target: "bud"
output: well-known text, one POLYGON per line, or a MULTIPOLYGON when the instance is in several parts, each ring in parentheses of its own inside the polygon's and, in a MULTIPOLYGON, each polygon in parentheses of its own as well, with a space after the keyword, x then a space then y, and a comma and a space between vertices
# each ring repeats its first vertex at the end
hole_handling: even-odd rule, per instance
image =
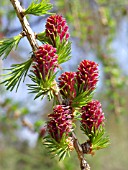
POLYGON ((56 50, 52 45, 47 44, 40 46, 36 52, 35 51, 34 63, 35 65, 33 66, 35 70, 34 71, 36 75, 38 78, 42 78, 44 81, 46 77, 49 78, 50 78, 52 74, 53 75, 55 71, 58 66, 58 55, 56 54, 56 50))
POLYGON ((70 151, 73 151, 74 150, 74 146, 72 137, 68 137, 66 140, 67 144, 68 142, 68 147, 70 151))
POLYGON ((53 15, 49 17, 48 18, 46 24, 46 36, 50 38, 51 41, 55 48, 56 45, 55 40, 55 39, 58 35, 60 38, 61 43, 63 40, 68 40, 69 37, 68 28, 66 21, 61 15, 53 15))
POLYGON ((60 93, 66 98, 68 98, 72 100, 73 99, 76 97, 76 91, 75 86, 76 78, 75 80, 76 73, 74 72, 65 72, 62 74, 61 75, 58 79, 59 79, 59 83, 60 93))
POLYGON ((82 118, 81 122, 82 126, 85 130, 86 131, 90 134, 92 130, 93 127, 95 131, 96 130, 100 127, 99 126, 103 124, 105 119, 104 114, 102 111, 101 104, 100 102, 96 100, 92 100, 89 104, 88 102, 88 105, 82 107, 81 110, 82 114, 81 118, 82 118))
POLYGON ((48 115, 48 118, 49 116, 50 120, 47 125, 48 131, 52 138, 53 138, 58 142, 60 142, 64 134, 68 137, 70 132, 72 131, 72 113, 69 107, 62 105, 59 105, 55 106, 53 111, 54 111, 53 113, 48 115))
POLYGON ((96 86, 98 79, 99 73, 98 68, 98 64, 95 63, 95 62, 87 60, 83 60, 80 64, 78 68, 78 70, 76 74, 77 74, 78 87, 80 87, 80 85, 83 85, 83 89, 84 91, 88 90, 92 90, 91 91, 95 89, 96 87, 96 86))

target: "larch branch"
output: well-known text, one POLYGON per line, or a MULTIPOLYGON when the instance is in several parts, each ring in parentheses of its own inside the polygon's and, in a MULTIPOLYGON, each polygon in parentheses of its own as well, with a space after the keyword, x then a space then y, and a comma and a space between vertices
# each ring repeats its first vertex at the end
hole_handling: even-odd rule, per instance
MULTIPOLYGON (((17 0, 10 0, 16 12, 17 16, 19 19, 22 26, 23 30, 24 31, 29 42, 34 52, 35 51, 38 49, 38 44, 36 40, 35 35, 30 26, 27 20, 26 16, 24 16, 24 10, 21 6, 19 1, 17 0)), ((76 137, 75 133, 73 131, 72 135, 74 146, 75 149, 77 153, 80 163, 81 170, 90 170, 90 167, 86 160, 85 160, 81 145, 79 143, 77 138, 76 137)), ((60 95, 59 91, 58 94, 55 95, 58 95, 59 103, 62 104, 61 97, 59 97, 60 95)), ((57 86, 57 83, 56 84, 57 86)))

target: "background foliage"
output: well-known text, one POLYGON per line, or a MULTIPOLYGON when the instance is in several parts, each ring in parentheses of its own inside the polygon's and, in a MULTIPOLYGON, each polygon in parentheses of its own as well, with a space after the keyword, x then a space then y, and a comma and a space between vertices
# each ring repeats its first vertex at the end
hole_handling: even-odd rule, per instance
MULTIPOLYGON (((74 0, 66 1, 68 0, 57 0, 52 2, 55 4, 52 12, 56 12, 62 14, 67 19, 70 29, 73 50, 72 51, 73 56, 68 65, 68 61, 64 67, 65 69, 73 71, 81 60, 86 58, 97 61, 100 66, 100 74, 101 72, 99 87, 96 96, 100 100, 103 105, 107 119, 106 126, 108 133, 110 136, 111 144, 109 148, 99 151, 92 157, 88 157, 92 169, 99 170, 105 169, 114 170, 126 170, 128 167, 127 159, 128 155, 127 149, 128 145, 127 143, 128 137, 127 128, 127 122, 128 118, 127 111, 127 84, 127 62, 122 62, 124 57, 124 53, 117 53, 117 49, 114 49, 114 42, 116 42, 123 26, 123 21, 128 30, 128 2, 125 0, 102 0, 92 0, 88 1, 74 0)), ((33 131, 38 130, 40 124, 36 123, 40 118, 45 120, 45 115, 51 111, 50 104, 45 100, 45 107, 39 100, 35 103, 30 99, 34 97, 27 94, 24 84, 22 85, 17 94, 13 93, 11 95, 7 93, 2 85, 0 87, 0 166, 0 170, 13 170, 17 169, 32 170, 36 169, 65 170, 65 169, 69 170, 78 169, 77 162, 77 157, 71 155, 71 158, 67 158, 65 161, 58 164, 56 159, 51 160, 44 149, 40 141, 38 141, 36 145, 29 146, 35 133, 33 131), (29 124, 27 133, 24 132, 25 123, 29 124), (23 136, 28 136, 30 134, 28 143, 23 136), (33 107, 33 103, 38 106, 33 107), (35 123, 34 128, 31 123, 35 123)), ((20 25, 16 19, 15 13, 9 1, 5 0, 1 0, 0 13, 0 38, 5 37, 9 37, 15 35, 21 31, 20 25)), ((2 67, 9 67, 11 63, 24 61, 29 55, 27 51, 28 45, 21 42, 17 51, 11 52, 9 64, 4 62, 6 61, 0 59, 0 71, 2 74, 2 67)), ((44 26, 43 24, 47 16, 43 17, 35 17, 29 18, 30 24, 36 32, 40 32, 44 26)), ((125 42, 125 36, 120 42, 117 48, 119 48, 118 52, 126 49, 122 46, 122 42, 125 42)), ((22 3, 26 8, 28 5, 26 1, 22 0, 22 3)), ((128 31, 126 31, 126 36, 128 36, 128 31)), ((82 142, 82 136, 80 136, 81 140, 82 142)))

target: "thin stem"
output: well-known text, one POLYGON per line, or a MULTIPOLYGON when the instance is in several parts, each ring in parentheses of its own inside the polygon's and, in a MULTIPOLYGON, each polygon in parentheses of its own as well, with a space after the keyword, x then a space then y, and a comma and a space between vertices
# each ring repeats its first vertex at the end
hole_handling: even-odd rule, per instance
POLYGON ((78 138, 77 140, 76 136, 74 132, 72 132, 73 141, 75 150, 76 150, 80 163, 81 170, 90 170, 90 167, 86 160, 85 160, 82 148, 80 144, 79 143, 78 138))
MULTIPOLYGON (((24 31, 29 42, 34 52, 35 51, 38 49, 38 44, 36 40, 35 35, 31 28, 30 27, 30 26, 25 16, 24 15, 24 10, 21 6, 18 0, 10 0, 16 12, 22 26, 23 30, 24 31)), ((90 170, 90 167, 86 160, 85 160, 81 145, 79 143, 74 132, 72 132, 72 136, 75 150, 76 150, 80 163, 81 170, 90 170)), ((55 94, 58 99, 58 101, 61 105, 62 103, 62 99, 59 91, 58 90, 56 94, 55 92, 55 94)), ((55 84, 57 86, 57 83, 56 81, 55 84)), ((57 88, 59 87, 57 87, 55 87, 57 88)))
POLYGON ((35 34, 34 33, 30 27, 29 23, 28 23, 27 19, 24 15, 24 10, 21 6, 18 0, 10 0, 16 12, 17 16, 19 19, 22 26, 23 30, 26 34, 28 40, 34 52, 38 47, 38 46, 37 42, 35 38, 35 34))

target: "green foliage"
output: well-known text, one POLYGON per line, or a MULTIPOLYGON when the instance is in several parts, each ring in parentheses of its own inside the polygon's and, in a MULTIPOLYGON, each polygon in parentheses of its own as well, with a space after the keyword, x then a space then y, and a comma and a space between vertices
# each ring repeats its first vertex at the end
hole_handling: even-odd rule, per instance
MULTIPOLYGON (((79 120, 80 122, 81 118, 81 116, 80 118, 81 114, 80 109, 75 109, 74 114, 73 112, 74 118, 74 120, 79 120)), ((74 126, 74 130, 76 125, 74 124, 73 124, 74 126)))
POLYGON ((85 129, 81 124, 81 130, 88 136, 89 140, 90 144, 91 142, 92 150, 97 150, 105 148, 110 144, 109 142, 110 140, 108 136, 104 136, 105 134, 105 130, 103 126, 100 126, 96 131, 95 128, 92 128, 91 134, 90 131, 89 133, 87 128, 85 129))
POLYGON ((4 59, 8 56, 12 49, 15 48, 16 49, 20 40, 22 37, 22 35, 18 35, 12 38, 6 38, 2 40, 0 40, 0 58, 3 54, 4 55, 3 58, 4 59))
POLYGON ((29 113, 29 109, 27 108, 22 108, 21 111, 22 115, 24 116, 28 114, 29 113))
POLYGON ((109 141, 110 140, 108 136, 104 136, 105 132, 105 130, 102 126, 98 129, 97 129, 95 133, 94 132, 93 130, 92 133, 89 137, 92 144, 92 148, 93 150, 97 150, 105 148, 110 144, 109 141))
POLYGON ((16 86, 16 90, 17 92, 20 83, 23 77, 23 83, 25 80, 25 78, 28 72, 29 68, 30 67, 32 62, 32 58, 30 58, 30 59, 20 64, 13 64, 10 69, 4 69, 7 70, 11 71, 3 76, 7 76, 7 78, 0 84, 4 84, 6 87, 6 89, 12 91, 16 86))
POLYGON ((53 6, 51 5, 53 4, 49 3, 49 0, 41 0, 41 2, 40 2, 37 0, 34 1, 36 2, 32 2, 29 7, 25 10, 24 14, 30 14, 34 15, 39 16, 47 14, 52 14, 47 11, 50 10, 51 10, 53 6))
POLYGON ((81 91, 79 94, 77 89, 77 94, 75 98, 73 99, 72 103, 72 107, 77 108, 82 108, 80 107, 85 106, 90 102, 91 102, 93 95, 94 94, 90 91, 81 91))
POLYGON ((43 143, 49 150, 49 154, 50 152, 53 156, 53 157, 57 156, 59 157, 59 161, 62 160, 64 160, 67 154, 70 156, 69 148, 68 146, 69 142, 65 140, 67 139, 66 138, 65 134, 64 134, 60 142, 59 143, 50 136, 49 135, 44 138, 43 143))
POLYGON ((37 77, 33 71, 30 72, 34 73, 29 75, 29 76, 34 83, 35 84, 28 84, 26 85, 30 88, 27 90, 30 90, 30 93, 36 93, 36 95, 34 99, 36 99, 40 97, 43 99, 43 98, 46 94, 48 95, 48 99, 51 100, 53 98, 52 87, 54 86, 54 82, 53 82, 56 76, 57 72, 52 75, 49 77, 49 73, 45 78, 45 79, 44 81, 40 72, 40 78, 37 77))
POLYGON ((60 42, 60 37, 58 37, 60 36, 56 37, 56 45, 58 57, 58 62, 59 64, 63 63, 67 61, 71 58, 71 42, 69 41, 63 40, 65 41, 60 42))
POLYGON ((44 121, 43 120, 39 120, 34 123, 34 127, 35 131, 39 132, 40 127, 43 125, 44 125, 44 121))
POLYGON ((46 36, 46 32, 44 31, 45 32, 38 33, 36 38, 41 42, 44 43, 49 43, 50 45, 50 39, 46 36))

